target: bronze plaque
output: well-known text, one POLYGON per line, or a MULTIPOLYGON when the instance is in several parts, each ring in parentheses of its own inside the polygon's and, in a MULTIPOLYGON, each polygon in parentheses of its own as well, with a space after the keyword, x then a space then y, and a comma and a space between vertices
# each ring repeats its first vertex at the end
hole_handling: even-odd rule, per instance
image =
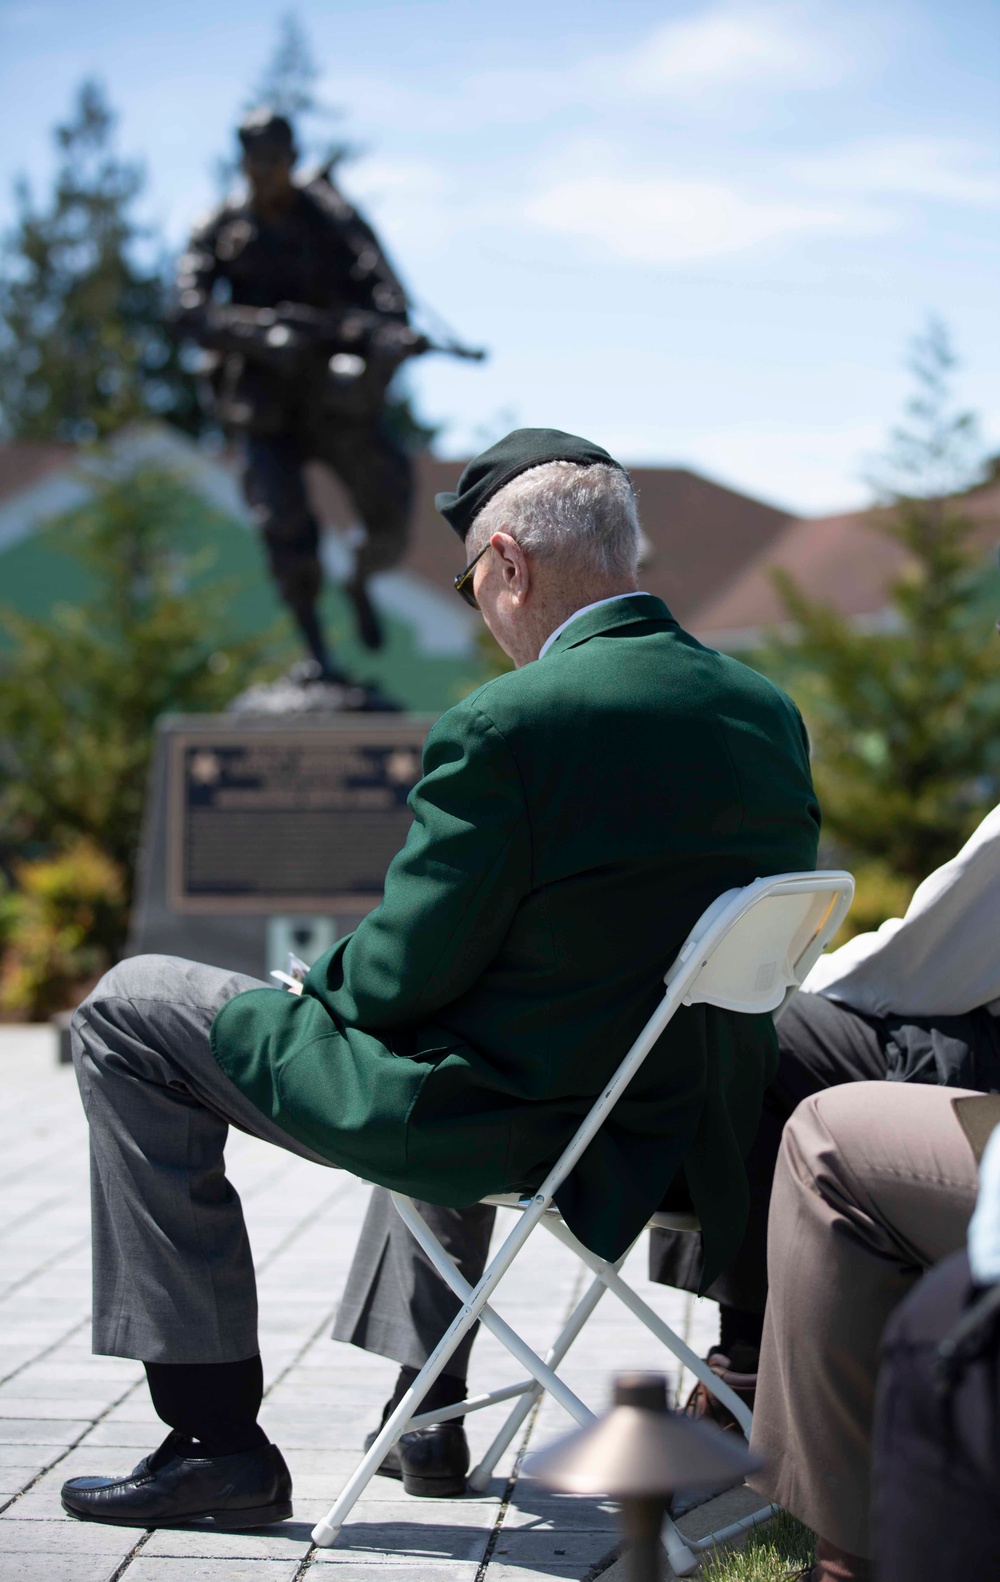
POLYGON ((379 903, 389 862, 403 844, 412 819, 406 799, 421 773, 421 750, 429 721, 410 718, 368 717, 326 729, 306 728, 179 730, 169 733, 169 806, 168 843, 169 905, 177 911, 191 913, 365 912, 379 903))

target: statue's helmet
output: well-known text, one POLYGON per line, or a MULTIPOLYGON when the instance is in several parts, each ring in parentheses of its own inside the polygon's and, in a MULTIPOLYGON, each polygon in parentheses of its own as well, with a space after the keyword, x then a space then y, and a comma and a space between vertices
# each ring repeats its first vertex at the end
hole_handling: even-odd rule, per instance
POLYGON ((286 117, 266 108, 253 110, 238 127, 238 137, 245 154, 252 158, 256 155, 275 157, 283 155, 294 160, 296 153, 294 134, 290 123, 286 117))

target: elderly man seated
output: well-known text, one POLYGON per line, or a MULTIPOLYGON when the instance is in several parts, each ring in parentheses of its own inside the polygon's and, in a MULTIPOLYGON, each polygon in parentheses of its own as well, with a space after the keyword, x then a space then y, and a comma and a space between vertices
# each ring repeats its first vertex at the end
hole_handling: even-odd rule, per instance
MULTIPOLYGON (((746 1160, 751 1202, 743 1241, 705 1293, 720 1302, 720 1338, 708 1357, 712 1368, 753 1407, 767 1287, 767 1213, 783 1127, 799 1103, 826 1088, 850 1082, 890 1081, 1000 1091, 1000 957, 995 942, 1000 889, 1000 807, 990 812, 960 851, 919 886, 904 917, 889 920, 877 931, 855 937, 820 960, 778 1024, 779 1065, 765 1097, 756 1135, 746 1160)), ((396 1400, 454 1315, 455 1300, 424 1257, 383 1193, 375 1190, 337 1319, 336 1335, 401 1362, 396 1400)), ((469 1455, 461 1423, 447 1423, 406 1434, 382 1468, 414 1493, 460 1494, 469 1455)), ((423 1209, 471 1282, 478 1281, 485 1261, 494 1211, 480 1206, 459 1211, 428 1204, 423 1209)), ((692 1291, 704 1289, 700 1239, 688 1233, 653 1231, 650 1261, 652 1278, 692 1291)), ((471 1338, 435 1387, 434 1404, 447 1404, 463 1395, 471 1338)), ((735 1420, 699 1383, 687 1404, 692 1415, 711 1415, 728 1428, 735 1420)))
MULTIPOLYGON (((271 1522, 291 1514, 288 1468, 257 1422, 261 1393, 253 1267, 239 1200, 224 1176, 223 1149, 229 1124, 311 1159, 456 1210, 491 1192, 532 1189, 564 1146, 656 1003, 664 970, 700 912, 722 891, 770 873, 813 868, 819 827, 802 724, 794 705, 763 677, 693 641, 659 600, 635 590, 640 527, 628 474, 601 448, 555 430, 517 430, 467 466, 456 493, 437 502, 466 548, 466 565, 456 582, 517 666, 450 709, 428 735, 409 837, 389 870, 382 905, 312 967, 299 998, 232 973, 167 957, 124 961, 103 979, 74 1018, 75 1059, 93 1143, 94 1350, 143 1360, 156 1410, 172 1431, 128 1476, 71 1478, 63 1504, 76 1517, 146 1526, 209 1518, 226 1527, 271 1522)), ((707 1279, 725 1265, 741 1239, 748 1197, 744 1160, 778 1058, 773 1023, 700 1006, 681 1011, 559 1197, 572 1230, 603 1256, 619 1257, 670 1190, 688 1194, 704 1224, 707 1279)))

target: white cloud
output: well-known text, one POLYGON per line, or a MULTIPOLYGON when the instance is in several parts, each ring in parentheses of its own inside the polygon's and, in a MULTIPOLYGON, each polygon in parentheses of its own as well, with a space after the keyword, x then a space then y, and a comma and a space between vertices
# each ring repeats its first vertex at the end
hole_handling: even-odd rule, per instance
POLYGON ((981 147, 963 140, 922 136, 896 136, 855 144, 793 164, 792 171, 812 187, 831 192, 849 192, 859 196, 880 195, 938 200, 990 209, 1000 204, 1000 170, 986 166, 981 147))
POLYGON ((877 418, 869 421, 815 422, 804 426, 788 415, 781 421, 739 424, 720 423, 689 428, 682 423, 613 423, 601 431, 600 442, 628 465, 673 465, 689 467, 717 481, 798 514, 819 516, 861 508, 871 502, 871 489, 862 479, 862 459, 884 441, 884 427, 877 418))
POLYGON ((345 195, 372 220, 397 263, 439 255, 452 241, 457 233, 478 223, 479 208, 462 204, 454 177, 429 161, 366 157, 346 167, 342 179, 345 195))
POLYGON ((526 206, 526 218, 542 228, 583 237, 601 243, 618 256, 642 263, 671 263, 734 253, 779 238, 820 231, 849 231, 856 234, 884 228, 886 221, 871 210, 748 197, 720 182, 598 173, 554 182, 536 193, 526 206))
POLYGON ((414 211, 425 212, 430 206, 436 210, 448 202, 452 184, 441 169, 428 161, 383 158, 370 156, 344 167, 344 185, 372 208, 390 207, 396 215, 414 211))
POLYGON ((632 89, 649 93, 692 94, 736 85, 806 87, 842 69, 828 42, 822 42, 783 8, 732 4, 713 7, 697 16, 664 25, 619 64, 623 81, 632 89))
POLYGON ((429 261, 472 232, 539 233, 590 243, 609 256, 643 265, 669 265, 729 256, 810 236, 864 237, 904 228, 913 216, 906 200, 945 201, 986 209, 1000 203, 1000 179, 974 145, 957 139, 893 133, 803 157, 794 145, 750 163, 733 128, 755 123, 764 103, 783 104, 792 92, 837 87, 855 70, 843 28, 837 38, 823 29, 815 11, 788 1, 723 0, 670 20, 622 48, 559 62, 548 56, 523 67, 473 72, 441 93, 432 82, 340 83, 332 96, 355 99, 375 119, 407 130, 408 137, 461 132, 431 163, 409 158, 365 158, 346 175, 400 257, 429 261), (492 179, 469 188, 463 169, 498 122, 519 128, 509 159, 491 158, 492 179), (725 148, 688 132, 691 116, 726 134, 725 148))
POLYGON ((324 83, 320 94, 329 100, 358 107, 376 125, 466 132, 490 124, 537 122, 570 110, 599 112, 655 104, 667 99, 674 110, 682 100, 687 113, 703 107, 707 115, 717 110, 719 92, 757 98, 764 94, 809 90, 846 76, 852 65, 837 43, 787 5, 752 5, 730 0, 679 21, 668 22, 626 48, 578 56, 565 62, 475 73, 443 92, 433 85, 415 90, 410 83, 336 78, 324 83))

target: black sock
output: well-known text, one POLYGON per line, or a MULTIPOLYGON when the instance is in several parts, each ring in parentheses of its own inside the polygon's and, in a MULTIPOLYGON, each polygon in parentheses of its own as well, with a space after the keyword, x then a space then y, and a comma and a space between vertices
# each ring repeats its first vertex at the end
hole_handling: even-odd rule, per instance
POLYGON ((229 1455, 257 1448, 269 1442, 256 1420, 262 1400, 263 1382, 261 1359, 256 1356, 242 1361, 217 1364, 144 1364, 154 1409, 164 1422, 197 1443, 198 1452, 208 1457, 229 1455))
MULTIPOLYGON (((466 1380, 443 1372, 430 1388, 420 1406, 418 1412, 437 1410, 464 1401, 467 1393, 466 1380)), ((399 1403, 415 1381, 420 1369, 407 1366, 401 1366, 392 1395, 387 1404, 383 1422, 399 1403)))
POLYGON ((762 1340, 763 1314, 754 1313, 722 1305, 720 1309, 720 1335, 719 1350, 731 1359, 735 1371, 755 1371, 762 1340))

